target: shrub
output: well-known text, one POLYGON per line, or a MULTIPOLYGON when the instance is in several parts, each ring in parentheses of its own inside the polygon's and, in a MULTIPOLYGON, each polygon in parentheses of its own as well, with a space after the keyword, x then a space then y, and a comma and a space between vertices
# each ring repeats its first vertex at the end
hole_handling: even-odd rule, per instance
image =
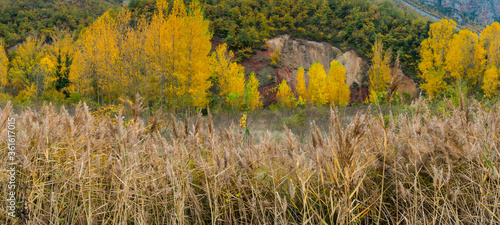
POLYGON ((54 90, 49 90, 44 93, 42 99, 45 101, 51 102, 59 104, 64 103, 66 98, 65 94, 61 92, 54 90))

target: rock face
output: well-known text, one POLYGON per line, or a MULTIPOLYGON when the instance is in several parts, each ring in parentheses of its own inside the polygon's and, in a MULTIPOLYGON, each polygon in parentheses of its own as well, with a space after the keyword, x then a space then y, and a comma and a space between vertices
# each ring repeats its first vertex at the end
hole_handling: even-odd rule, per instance
POLYGON ((470 19, 475 20, 481 25, 485 26, 491 24, 491 23, 500 19, 500 0, 411 0, 412 1, 424 4, 430 7, 439 9, 441 12, 457 21, 458 23, 471 22, 466 20, 470 19))
MULTIPOLYGON (((260 84, 259 91, 263 99, 264 106, 268 106, 276 101, 277 86, 285 79, 295 94, 296 92, 297 74, 300 67, 304 68, 306 72, 305 77, 307 82, 308 78, 307 71, 312 64, 318 62, 324 66, 326 72, 328 73, 331 61, 337 60, 346 68, 347 82, 351 88, 351 102, 364 102, 368 94, 368 88, 360 85, 368 81, 367 74, 370 65, 366 60, 359 56, 352 50, 344 52, 328 43, 303 40, 304 39, 293 39, 288 35, 283 35, 268 40, 268 44, 270 48, 266 51, 258 51, 257 53, 241 63, 245 67, 246 75, 254 71, 260 84), (281 64, 275 68, 270 65, 271 52, 280 52, 281 64)), ((402 74, 404 78, 398 90, 399 93, 407 92, 413 97, 417 96, 419 92, 417 85, 413 80, 402 74)))
POLYGON ((405 92, 410 94, 412 98, 416 98, 420 94, 420 90, 417 86, 417 83, 406 75, 404 75, 403 74, 401 83, 398 89, 397 90, 398 93, 401 94, 405 92))
MULTIPOLYGON (((291 69, 292 76, 296 78, 298 69, 302 66, 307 71, 312 64, 318 62, 323 65, 327 73, 329 69, 331 61, 337 60, 346 67, 347 82, 350 86, 355 82, 361 85, 362 77, 368 69, 368 63, 362 58, 357 55, 355 51, 349 50, 351 51, 344 52, 328 43, 323 43, 298 39, 291 39, 289 35, 284 35, 268 40, 268 44, 273 51, 279 51, 281 54, 281 60, 284 66, 291 69)), ((292 80, 286 80, 289 82, 296 83, 296 79, 292 80)))

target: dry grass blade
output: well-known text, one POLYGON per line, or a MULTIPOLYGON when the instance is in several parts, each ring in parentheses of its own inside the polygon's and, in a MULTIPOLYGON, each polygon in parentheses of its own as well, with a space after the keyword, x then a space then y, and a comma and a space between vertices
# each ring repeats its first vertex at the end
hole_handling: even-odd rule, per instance
MULTIPOLYGON (((28 108, 15 115, 9 102, 0 111, 1 135, 7 137, 8 117, 16 118, 16 153, 19 157, 16 178, 19 203, 17 219, 9 218, 5 211, 0 211, 0 224, 269 224, 470 224, 500 224, 500 179, 497 171, 500 167, 499 146, 500 109, 496 106, 491 110, 476 102, 465 102, 442 113, 432 112, 425 100, 419 99, 401 113, 373 116, 371 112, 359 112, 352 118, 343 117, 337 108, 331 108, 329 130, 319 122, 310 122, 310 134, 302 143, 289 124, 283 127, 282 135, 266 131, 251 131, 263 133, 258 141, 247 135, 238 126, 217 126, 217 115, 208 111, 207 119, 199 114, 194 117, 185 116, 180 123, 173 114, 165 130, 161 114, 143 120, 139 95, 128 113, 98 118, 91 114, 87 105, 80 102, 73 117, 64 108, 58 111, 50 103, 37 111, 28 108)), ((8 144, 5 139, 0 145, 0 178, 4 181, 10 178, 8 163, 8 144)), ((7 192, 1 191, 0 196, 7 200, 7 192)), ((3 191, 8 183, 2 182, 3 191)))

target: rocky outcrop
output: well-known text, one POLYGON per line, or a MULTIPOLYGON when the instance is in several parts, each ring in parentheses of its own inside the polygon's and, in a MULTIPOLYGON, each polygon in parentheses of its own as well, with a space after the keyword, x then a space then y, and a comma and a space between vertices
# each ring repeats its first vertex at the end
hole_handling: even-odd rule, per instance
POLYGON ((414 2, 426 5, 430 8, 437 9, 442 13, 452 18, 461 24, 466 23, 470 23, 469 19, 475 20, 481 25, 485 26, 490 24, 495 21, 499 20, 500 16, 500 1, 496 0, 409 0, 409 2, 414 2))
MULTIPOLYGON (((350 86, 355 82, 361 85, 362 77, 368 69, 368 65, 367 61, 357 55, 355 51, 352 50, 344 52, 328 43, 303 40, 301 39, 291 39, 289 35, 284 35, 268 40, 268 44, 273 51, 279 51, 281 54, 281 60, 284 67, 292 68, 292 76, 296 77, 298 69, 302 66, 307 71, 312 64, 318 62, 322 64, 327 72, 330 66, 330 61, 337 60, 346 67, 347 82, 350 86)), ((295 84, 294 79, 286 82, 291 82, 295 84)))
POLYGON ((420 90, 417 86, 417 83, 409 77, 403 74, 401 82, 397 91, 400 94, 405 93, 405 92, 411 95, 412 98, 416 98, 420 94, 420 90))
MULTIPOLYGON (((276 96, 277 86, 285 79, 294 92, 296 88, 298 68, 303 67, 306 71, 305 77, 308 81, 307 71, 312 64, 318 62, 324 66, 326 72, 328 72, 331 61, 337 60, 346 68, 347 82, 351 88, 351 102, 363 102, 368 95, 368 90, 366 86, 362 86, 363 82, 367 82, 367 72, 369 68, 369 64, 367 60, 357 55, 355 51, 351 50, 344 52, 328 43, 311 41, 300 39, 293 39, 288 35, 283 35, 268 40, 269 49, 265 51, 259 51, 248 59, 243 61, 242 64, 245 68, 246 74, 255 73, 260 83, 259 91, 263 97, 264 106, 268 106, 276 101, 276 96), (276 51, 280 52, 281 64, 272 68, 270 64, 271 53, 276 51)), ((403 74, 402 82, 397 92, 407 92, 413 97, 417 96, 419 92, 417 85, 413 80, 403 74)))

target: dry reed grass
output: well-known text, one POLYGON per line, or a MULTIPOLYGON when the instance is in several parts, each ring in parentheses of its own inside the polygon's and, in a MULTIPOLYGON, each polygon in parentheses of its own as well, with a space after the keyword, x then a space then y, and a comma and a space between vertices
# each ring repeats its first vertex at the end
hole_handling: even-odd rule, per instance
POLYGON ((406 112, 390 116, 389 121, 368 112, 357 114, 349 125, 342 127, 337 109, 331 109, 330 134, 323 132, 313 123, 306 143, 300 142, 298 137, 285 126, 283 139, 278 141, 265 134, 257 141, 233 124, 228 127, 214 127, 211 114, 206 118, 185 118, 182 123, 173 118, 163 122, 160 117, 151 117, 147 125, 140 116, 142 109, 139 100, 132 107, 132 119, 125 121, 121 113, 112 118, 95 118, 85 104, 79 104, 73 117, 63 108, 58 112, 50 105, 45 105, 40 112, 28 109, 15 116, 10 102, 0 112, 2 138, 0 158, 2 199, 6 199, 7 159, 6 120, 13 115, 17 122, 19 164, 17 181, 20 185, 18 199, 23 200, 19 205, 17 219, 12 220, 6 215, 5 206, 0 209, 0 223, 43 224, 355 224, 500 224, 500 178, 498 172, 500 165, 500 114, 498 106, 488 110, 476 102, 455 108, 451 106, 442 114, 432 113, 423 99, 412 104, 406 112))

